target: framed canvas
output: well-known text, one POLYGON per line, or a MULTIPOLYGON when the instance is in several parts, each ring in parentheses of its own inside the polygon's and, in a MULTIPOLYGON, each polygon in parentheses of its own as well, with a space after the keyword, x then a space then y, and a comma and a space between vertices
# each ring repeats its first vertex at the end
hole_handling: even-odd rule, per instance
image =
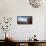
POLYGON ((32 24, 32 16, 17 16, 17 24, 32 24))

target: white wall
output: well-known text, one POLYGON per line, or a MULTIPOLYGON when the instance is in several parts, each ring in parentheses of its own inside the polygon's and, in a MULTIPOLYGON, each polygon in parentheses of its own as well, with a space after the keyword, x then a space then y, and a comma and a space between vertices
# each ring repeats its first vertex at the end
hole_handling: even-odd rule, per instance
MULTIPOLYGON (((29 4, 28 0, 0 0, 0 15, 1 17, 5 16, 8 17, 6 16, 11 17, 13 17, 13 20, 11 30, 9 32, 14 38, 15 36, 17 40, 26 40, 30 37, 31 37, 35 34, 36 34, 38 39, 41 40, 42 40, 46 39, 45 36, 45 23, 46 19, 45 21, 46 9, 44 8, 32 8, 29 4), (31 25, 18 25, 17 22, 17 16, 33 16, 33 24, 31 25)), ((2 39, 2 36, 0 36, 0 39, 2 39)), ((2 32, 2 31, 1 30, 1 32, 2 32)), ((0 34, 1 34, 1 33, 0 32, 0 34)))

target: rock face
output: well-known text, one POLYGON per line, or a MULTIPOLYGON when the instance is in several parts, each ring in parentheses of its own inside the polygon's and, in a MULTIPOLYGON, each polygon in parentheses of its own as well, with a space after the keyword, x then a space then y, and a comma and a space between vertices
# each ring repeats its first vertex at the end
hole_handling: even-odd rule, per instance
POLYGON ((41 0, 29 0, 29 4, 33 6, 32 7, 36 8, 40 7, 40 6, 42 2, 41 0))

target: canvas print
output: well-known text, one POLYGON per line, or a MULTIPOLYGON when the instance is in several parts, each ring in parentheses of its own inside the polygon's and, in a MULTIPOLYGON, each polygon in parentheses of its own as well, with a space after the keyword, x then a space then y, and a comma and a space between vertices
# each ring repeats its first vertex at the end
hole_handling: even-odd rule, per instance
POLYGON ((17 16, 17 24, 32 24, 32 16, 17 16))

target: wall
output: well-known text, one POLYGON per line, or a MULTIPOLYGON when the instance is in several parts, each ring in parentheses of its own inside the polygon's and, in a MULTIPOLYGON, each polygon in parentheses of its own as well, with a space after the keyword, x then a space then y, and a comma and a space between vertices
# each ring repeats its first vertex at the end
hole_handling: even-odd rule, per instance
MULTIPOLYGON (((36 34, 38 39, 41 40, 42 40, 46 39, 45 36, 45 23, 46 19, 45 21, 46 9, 44 8, 34 8, 30 6, 28 0, 0 0, 0 17, 6 16, 7 17, 13 17, 13 20, 12 25, 10 31, 7 32, 9 33, 15 38, 18 40, 26 40, 30 38, 28 37, 32 37, 35 33, 36 34), (17 22, 17 16, 33 16, 33 24, 31 25, 18 25, 17 22)), ((0 37, 1 40, 2 38, 5 39, 1 36, 0 37)), ((2 35, 1 33, 3 32, 1 31, 0 35, 2 35)))

